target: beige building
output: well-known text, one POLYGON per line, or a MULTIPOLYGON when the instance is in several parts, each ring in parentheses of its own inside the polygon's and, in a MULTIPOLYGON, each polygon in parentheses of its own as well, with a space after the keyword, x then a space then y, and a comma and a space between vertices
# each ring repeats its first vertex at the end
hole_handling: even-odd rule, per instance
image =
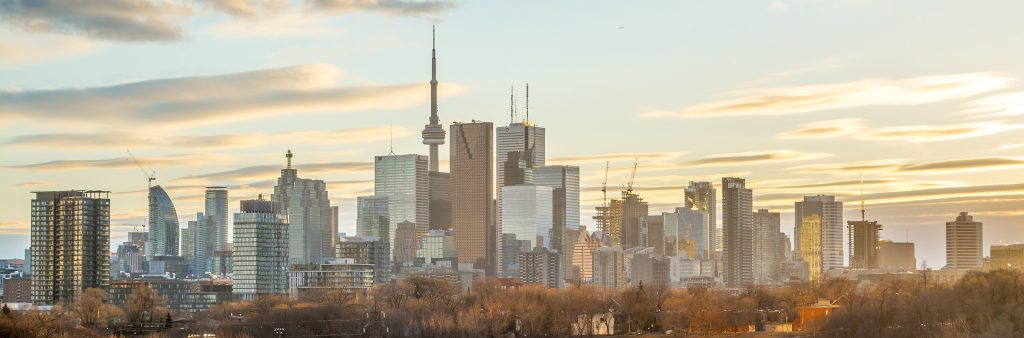
POLYGON ((475 268, 484 269, 489 276, 495 276, 497 271, 498 239, 494 206, 494 128, 491 122, 472 122, 470 123, 453 123, 450 128, 450 162, 452 230, 460 262, 474 264, 475 268))
POLYGON ((1003 268, 1020 270, 1024 268, 1024 244, 1010 244, 1006 245, 992 245, 990 248, 990 254, 989 267, 995 269, 1003 268))
POLYGON ((914 243, 908 242, 894 242, 886 240, 878 241, 878 267, 884 269, 902 271, 914 271, 916 268, 916 259, 914 243))
POLYGON ((974 221, 972 216, 965 212, 961 212, 954 221, 946 222, 946 254, 947 262, 946 268, 957 269, 974 269, 982 267, 982 251, 983 223, 974 221))
POLYGON ((593 252, 593 284, 599 286, 612 289, 617 289, 625 286, 625 256, 621 247, 600 247, 593 252))
POLYGON ((571 277, 583 283, 589 283, 593 282, 593 257, 594 251, 601 246, 601 240, 597 236, 589 234, 584 226, 581 226, 581 230, 573 248, 571 258, 571 262, 572 270, 577 271, 571 274, 571 277))

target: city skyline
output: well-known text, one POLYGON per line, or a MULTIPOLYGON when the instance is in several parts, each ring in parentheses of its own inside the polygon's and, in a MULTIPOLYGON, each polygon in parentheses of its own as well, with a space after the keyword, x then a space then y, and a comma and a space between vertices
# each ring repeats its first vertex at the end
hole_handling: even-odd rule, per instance
MULTIPOLYGON (((387 155, 392 144, 396 153, 428 155, 420 133, 430 113, 430 26, 436 24, 440 123, 447 131, 452 121, 480 120, 504 127, 508 118, 507 86, 533 84, 532 121, 546 130, 548 164, 581 166, 580 224, 594 231, 593 207, 600 205, 604 161, 611 161, 608 189, 612 197, 627 180, 634 157, 640 158, 635 188, 656 215, 684 205, 684 189, 690 181, 720 182, 722 177, 742 177, 753 192, 753 208, 782 213, 781 230, 793 238, 793 204, 805 196, 832 195, 846 204, 860 200, 858 175, 863 173, 867 218, 885 224, 880 239, 916 242, 918 261, 937 269, 945 264, 943 226, 963 210, 985 223, 984 252, 993 244, 1023 240, 1021 203, 1024 186, 1014 174, 1024 165, 1019 113, 1024 106, 1015 77, 1024 75, 1016 61, 1023 50, 995 33, 982 42, 967 41, 981 32, 994 32, 1010 17, 987 11, 993 18, 969 28, 974 34, 958 36, 927 14, 914 26, 933 34, 899 31, 891 37, 880 36, 900 23, 884 17, 878 27, 859 27, 880 39, 863 47, 854 35, 838 34, 820 50, 806 46, 759 56, 760 35, 779 45, 826 39, 823 34, 798 30, 827 16, 840 31, 857 22, 841 15, 865 15, 881 7, 897 12, 912 10, 910 5, 840 2, 832 7, 809 2, 774 1, 752 7, 662 4, 648 9, 626 8, 581 19, 579 30, 544 31, 560 18, 536 12, 536 28, 507 22, 482 22, 473 16, 504 11, 513 16, 526 10, 493 5, 425 2, 443 5, 401 8, 367 7, 317 16, 300 10, 248 19, 221 8, 165 28, 182 35, 124 35, 72 25, 62 34, 22 30, 15 20, 0 14, 6 44, 42 47, 37 39, 51 39, 61 60, 0 54, 0 150, 9 155, 1 161, 0 202, 11 207, 0 210, 0 257, 20 257, 28 243, 30 191, 81 189, 111 190, 111 244, 124 242, 134 226, 148 223, 145 179, 123 149, 132 149, 172 199, 182 225, 203 209, 203 190, 209 185, 229 188, 229 215, 237 212, 238 202, 273 192, 285 149, 296 151, 301 177, 326 181, 332 204, 340 206, 339 231, 355 235, 355 196, 373 195, 373 157, 387 155), (955 49, 943 62, 921 62, 946 39, 980 44, 988 54, 955 49), (736 11, 748 24, 722 30, 697 14, 702 11, 723 15, 736 11), (272 101, 271 95, 309 93, 309 100, 272 101), (225 94, 223 99, 188 92, 197 88, 225 94), (237 82, 259 85, 255 93, 245 93, 237 82), (384 34, 371 30, 386 23, 398 26, 384 34), (222 42, 239 49, 203 60, 223 50, 222 42), (676 37, 680 46, 649 43, 676 37), (105 113, 89 105, 117 104, 105 113), (912 38, 919 42, 908 47, 893 44, 912 38), (480 44, 509 52, 501 56, 480 44), (121 102, 132 94, 144 101, 121 102), (183 89, 185 98, 169 94, 183 89)), ((441 145, 440 170, 447 173, 449 144, 441 145)), ((860 220, 860 209, 847 207, 843 219, 860 220)), ((946 3, 929 5, 967 12, 977 9, 946 3)), ((551 4, 563 10, 580 10, 569 4, 551 4)))

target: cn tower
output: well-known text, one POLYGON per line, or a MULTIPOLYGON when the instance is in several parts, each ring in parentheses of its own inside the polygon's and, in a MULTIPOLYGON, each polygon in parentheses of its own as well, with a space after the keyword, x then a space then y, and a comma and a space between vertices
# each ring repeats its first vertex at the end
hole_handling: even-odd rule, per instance
POLYGON ((438 146, 445 143, 445 132, 442 125, 440 124, 437 112, 437 87, 438 83, 437 78, 436 37, 436 28, 434 28, 432 34, 432 77, 430 82, 431 88, 431 112, 429 120, 429 124, 427 124, 422 132, 423 144, 429 145, 429 172, 439 172, 438 146))

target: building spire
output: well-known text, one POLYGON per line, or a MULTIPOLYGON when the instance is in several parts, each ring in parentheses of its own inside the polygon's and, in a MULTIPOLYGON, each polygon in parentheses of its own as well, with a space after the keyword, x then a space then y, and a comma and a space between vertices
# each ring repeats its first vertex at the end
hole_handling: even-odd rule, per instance
POLYGON ((862 221, 866 221, 866 214, 864 198, 863 179, 863 174, 860 174, 860 188, 861 202, 860 200, 861 207, 862 221))
POLYGON ((289 149, 286 154, 286 158, 287 164, 286 168, 289 169, 293 168, 292 167, 292 159, 293 155, 290 149, 289 149))
POLYGON ((530 84, 526 83, 525 98, 525 109, 526 119, 524 124, 528 124, 529 122, 529 85, 530 84))
POLYGON ((394 150, 394 143, 393 130, 393 126, 394 125, 390 126, 390 143, 389 156, 395 155, 394 150))
POLYGON ((437 87, 438 83, 436 75, 437 75, 436 40, 436 26, 432 26, 432 76, 430 84, 431 84, 431 111, 430 124, 438 124, 437 105, 437 87))
POLYGON ((439 172, 439 154, 438 147, 445 143, 445 132, 440 123, 437 111, 437 93, 438 89, 437 72, 436 43, 436 27, 432 27, 432 45, 431 78, 430 82, 431 92, 431 109, 429 121, 422 132, 423 143, 429 146, 430 153, 429 156, 429 168, 430 172, 439 172))

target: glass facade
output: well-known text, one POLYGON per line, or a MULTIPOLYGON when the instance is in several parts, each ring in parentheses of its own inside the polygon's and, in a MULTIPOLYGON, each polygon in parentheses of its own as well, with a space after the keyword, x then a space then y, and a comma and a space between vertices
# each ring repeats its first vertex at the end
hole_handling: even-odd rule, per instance
MULTIPOLYGON (((797 250, 807 251, 798 246, 805 242, 800 228, 802 220, 809 216, 816 216, 820 223, 820 232, 818 240, 821 251, 820 255, 821 259, 818 269, 822 273, 831 269, 844 267, 844 236, 843 205, 841 201, 836 201, 834 196, 824 195, 805 196, 801 202, 795 202, 795 208, 794 213, 796 241, 798 245, 797 250)), ((812 272, 815 268, 812 264, 810 268, 812 272)))
POLYGON ((707 217, 698 229, 694 229, 690 232, 695 235, 700 235, 707 238, 696 239, 696 237, 690 237, 698 244, 698 252, 704 253, 702 258, 711 259, 714 255, 714 251, 721 247, 718 240, 717 233, 716 212, 717 208, 716 203, 716 190, 711 182, 690 182, 688 186, 684 191, 685 195, 685 205, 686 209, 696 210, 704 213, 707 217))
POLYGON ((149 229, 152 248, 149 255, 156 256, 175 256, 179 255, 179 220, 174 206, 170 198, 164 189, 160 185, 149 188, 149 229))
POLYGON ((428 166, 428 156, 410 154, 410 155, 375 156, 374 196, 388 197, 389 217, 389 242, 394 244, 397 225, 402 222, 411 222, 416 224, 417 232, 423 234, 428 231, 430 222, 429 212, 430 204, 428 166))
POLYGON ((379 196, 359 196, 357 199, 357 223, 356 234, 359 236, 369 236, 385 238, 390 238, 389 201, 387 197, 379 196))
POLYGON ((213 239, 213 248, 206 257, 212 256, 212 251, 216 251, 225 250, 229 235, 228 228, 229 223, 228 218, 229 213, 228 208, 228 190, 224 187, 207 187, 205 194, 205 214, 208 224, 204 224, 205 230, 210 233, 206 236, 213 239))
POLYGON ((494 157, 493 124, 488 122, 454 123, 450 128, 450 166, 452 229, 459 255, 459 262, 473 264, 477 268, 486 270, 489 276, 496 276, 498 253, 498 229, 495 223, 494 212, 494 157))
POLYGON ((369 264, 373 266, 372 274, 373 282, 380 283, 387 283, 392 280, 390 247, 388 242, 382 238, 366 236, 341 237, 336 246, 336 257, 344 259, 351 259, 358 264, 369 264))
POLYGON ((437 260, 453 258, 457 258, 457 252, 455 249, 454 239, 448 231, 440 230, 430 230, 426 236, 421 238, 419 247, 416 252, 416 257, 423 260, 426 263, 432 263, 437 260))
POLYGON ((291 167, 291 153, 288 152, 288 167, 282 170, 272 197, 273 202, 280 207, 280 213, 286 216, 289 223, 289 263, 296 264, 316 263, 326 259, 334 259, 334 251, 332 245, 337 234, 333 234, 331 207, 325 181, 320 180, 302 179, 297 176, 297 170, 291 167))
POLYGON ((318 296, 320 293, 335 290, 343 290, 351 292, 366 292, 371 288, 374 282, 374 265, 357 263, 350 259, 339 259, 329 263, 296 265, 289 273, 289 294, 292 299, 305 299, 318 296))
POLYGON ((251 299, 258 295, 286 293, 288 288, 288 223, 284 216, 276 212, 272 202, 263 200, 241 200, 241 208, 239 213, 234 214, 233 261, 233 293, 238 294, 244 299, 251 299))

